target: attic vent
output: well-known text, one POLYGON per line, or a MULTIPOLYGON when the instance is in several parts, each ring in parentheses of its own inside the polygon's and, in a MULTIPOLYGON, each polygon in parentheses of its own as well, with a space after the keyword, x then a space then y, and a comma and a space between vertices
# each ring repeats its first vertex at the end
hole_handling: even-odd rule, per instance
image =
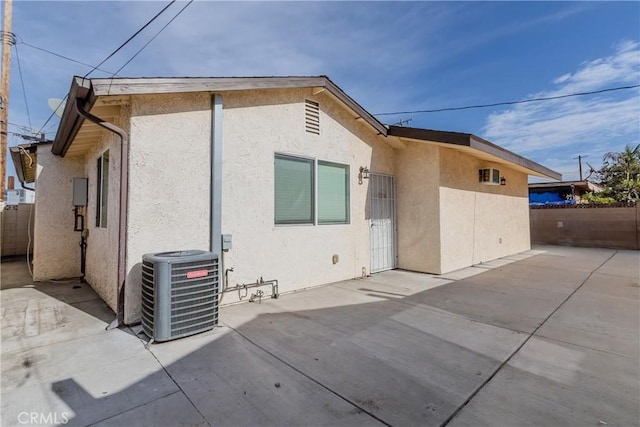
POLYGON ((319 104, 315 102, 309 100, 305 100, 305 128, 307 132, 319 135, 320 131, 319 114, 319 104))

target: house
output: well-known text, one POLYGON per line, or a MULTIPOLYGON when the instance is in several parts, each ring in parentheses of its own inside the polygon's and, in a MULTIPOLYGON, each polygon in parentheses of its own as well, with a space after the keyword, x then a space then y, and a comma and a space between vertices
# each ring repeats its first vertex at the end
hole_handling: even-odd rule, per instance
MULTIPOLYGON (((527 176, 560 179, 560 174, 471 134, 383 125, 325 76, 309 77, 223 78, 153 78, 73 79, 55 141, 50 150, 39 144, 35 222, 34 273, 36 281, 80 275, 82 234, 86 240, 86 280, 127 325, 140 319, 141 263, 143 254, 184 249, 206 249, 220 255, 222 281, 228 275, 228 285, 256 282, 257 278, 278 280, 281 293, 396 268, 439 274, 530 249, 527 176), (73 231, 77 221, 72 210, 72 178, 88 178, 88 202, 78 210, 85 219, 86 232, 73 231), (231 239, 231 249, 222 252, 222 234, 231 239)), ((224 302, 234 301, 235 295, 230 293, 224 302)))
POLYGON ((599 185, 585 180, 580 181, 572 181, 529 183, 529 202, 533 205, 544 205, 573 204, 579 202, 584 194, 591 192, 595 193, 602 192, 603 188, 599 185))

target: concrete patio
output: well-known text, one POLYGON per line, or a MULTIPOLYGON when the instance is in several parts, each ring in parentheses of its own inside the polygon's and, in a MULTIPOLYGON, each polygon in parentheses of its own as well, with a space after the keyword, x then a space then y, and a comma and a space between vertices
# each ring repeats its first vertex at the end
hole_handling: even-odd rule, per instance
POLYGON ((94 425, 105 426, 376 425, 525 426, 529 425, 624 426, 640 425, 640 252, 545 246, 525 253, 440 276, 395 270, 281 296, 280 299, 222 307, 220 327, 204 334, 144 348, 145 341, 134 333, 140 328, 105 331, 114 315, 87 285, 74 283, 32 283, 23 260, 2 263, 1 303, 2 331, 1 425, 94 425))

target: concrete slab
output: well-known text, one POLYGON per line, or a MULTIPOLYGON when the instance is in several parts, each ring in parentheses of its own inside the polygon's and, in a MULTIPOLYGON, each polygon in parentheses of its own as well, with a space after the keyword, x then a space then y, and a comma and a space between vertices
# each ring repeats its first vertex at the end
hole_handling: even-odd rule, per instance
POLYGON ((242 310, 239 306, 227 311, 225 317, 237 330, 270 353, 301 370, 330 389, 393 425, 435 425, 446 419, 458 405, 496 369, 500 363, 524 341, 526 335, 405 304, 391 297, 386 301, 294 312, 266 314, 249 323, 234 322, 234 310, 242 310))
POLYGON ((534 337, 514 358, 451 422, 449 426, 539 426, 543 425, 582 426, 616 425, 621 426, 635 426, 639 425, 638 398, 640 392, 638 384, 638 361, 570 344, 534 337))
POLYGON ((225 333, 217 336, 205 346, 184 356, 180 341, 163 343, 151 346, 152 351, 185 393, 210 424, 239 426, 274 425, 377 425, 377 421, 358 408, 256 346, 235 333, 225 333), (175 350, 181 355, 177 359, 174 354, 175 350))
POLYGON ((472 266, 444 274, 440 275, 441 278, 450 280, 455 281, 464 279, 478 275, 487 271, 488 269, 475 266, 472 266))
MULTIPOLYGON (((12 387, 2 393, 2 426, 20 426, 20 413, 57 414, 59 420, 64 414, 69 421, 68 425, 84 426, 110 417, 178 391, 178 388, 157 363, 152 363, 144 358, 131 358, 108 364, 109 353, 100 353, 103 357, 103 362, 90 369, 86 369, 69 375, 64 379, 51 381, 45 377, 40 381, 12 387)), ((58 423, 41 423, 45 425, 53 425, 58 423)))
POLYGON ((130 364, 139 365, 155 365, 159 370, 160 367, 152 356, 145 351, 143 345, 137 338, 118 331, 104 331, 101 333, 36 347, 28 347, 22 350, 2 353, 2 392, 9 392, 33 384, 57 381, 72 377, 83 372, 95 370, 96 367, 128 359, 130 364), (115 348, 120 349, 116 354, 111 351, 115 348))
POLYGON ((2 291, 2 317, 1 322, 2 349, 3 353, 17 351, 69 340, 102 332, 114 315, 106 305, 93 294, 94 298, 81 302, 70 304, 51 297, 34 289, 11 289, 2 291))
POLYGON ((372 425, 380 421, 393 425, 440 425, 456 412, 453 425, 597 425, 601 420, 609 425, 637 425, 640 375, 638 361, 640 279, 635 268, 638 252, 544 247, 518 255, 517 262, 501 261, 452 273, 447 277, 395 271, 288 294, 274 300, 223 307, 220 318, 230 326, 176 341, 152 345, 149 352, 129 330, 103 331, 112 314, 90 289, 27 283, 17 269, 8 276, 2 268, 2 425, 18 425, 20 412, 36 413, 41 418, 37 424, 102 425, 311 425, 372 425), (519 348, 542 321, 537 334, 519 348))
POLYGON ((209 424, 188 400, 182 392, 177 392, 129 410, 107 419, 91 425, 97 427, 148 427, 150 422, 162 421, 162 425, 176 427, 204 426, 209 424))
POLYGON ((377 297, 385 296, 394 297, 401 297, 413 294, 449 283, 452 281, 436 275, 399 270, 391 270, 376 274, 361 280, 353 280, 339 283, 336 286, 343 289, 354 291, 377 297))

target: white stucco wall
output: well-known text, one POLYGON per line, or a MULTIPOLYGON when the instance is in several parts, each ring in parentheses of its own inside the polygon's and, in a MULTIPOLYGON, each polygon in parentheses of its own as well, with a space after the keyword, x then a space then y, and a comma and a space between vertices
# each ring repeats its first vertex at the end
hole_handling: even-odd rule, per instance
MULTIPOLYGON (((225 255, 225 267, 235 268, 229 277, 231 285, 254 282, 257 278, 278 279, 281 292, 361 276, 363 268, 369 272, 369 227, 366 209, 367 181, 360 185, 357 178, 359 166, 367 166, 374 172, 394 174, 394 151, 365 124, 359 122, 327 94, 312 95, 311 88, 294 90, 237 92, 223 93, 223 153, 222 232, 233 235, 233 249, 225 255), (277 152, 342 163, 350 165, 351 223, 344 225, 274 226, 274 156, 277 152), (304 99, 320 102, 321 135, 304 132, 304 99), (331 258, 336 253, 340 261, 334 265, 331 258)), ((127 268, 128 274, 125 322, 131 323, 139 319, 140 295, 140 264, 143 253, 171 250, 209 248, 209 158, 211 111, 209 94, 141 95, 132 98, 127 268)), ((235 292, 225 295, 225 303, 237 298, 235 292)))
POLYGON ((74 232, 74 219, 72 199, 72 177, 84 177, 84 166, 81 158, 60 158, 52 154, 50 145, 38 146, 37 158, 38 166, 34 219, 33 266, 34 280, 39 281, 80 276, 80 232, 74 232))

